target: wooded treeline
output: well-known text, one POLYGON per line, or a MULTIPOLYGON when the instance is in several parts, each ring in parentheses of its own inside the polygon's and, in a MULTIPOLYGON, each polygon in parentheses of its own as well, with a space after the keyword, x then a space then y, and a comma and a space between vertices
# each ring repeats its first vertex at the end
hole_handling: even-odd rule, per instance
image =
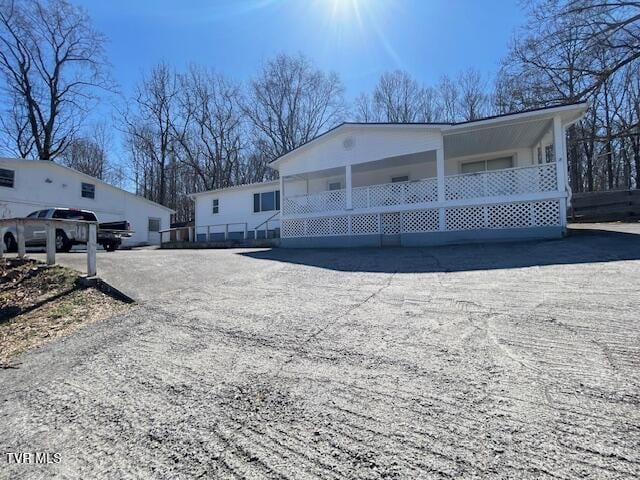
POLYGON ((382 72, 374 89, 346 102, 344 86, 336 73, 321 71, 305 56, 280 54, 264 63, 248 81, 238 83, 218 70, 195 64, 181 71, 161 62, 143 76, 130 96, 121 94, 109 75, 110 67, 104 53, 105 38, 94 29, 86 13, 66 0, 0 0, 0 68, 4 106, 0 119, 3 154, 58 161, 120 186, 132 186, 139 194, 177 210, 177 220, 191 219, 193 206, 188 193, 274 178, 268 162, 345 120, 403 122, 455 122, 526 109, 582 101, 590 102, 586 118, 568 130, 569 177, 574 191, 640 188, 640 1, 596 0, 538 0, 526 9, 527 23, 516 33, 494 79, 472 68, 452 77, 443 75, 435 85, 425 85, 406 71, 382 72), (120 98, 111 122, 91 122, 91 113, 104 97, 120 98), (112 152, 117 137, 127 155, 116 160, 112 152))

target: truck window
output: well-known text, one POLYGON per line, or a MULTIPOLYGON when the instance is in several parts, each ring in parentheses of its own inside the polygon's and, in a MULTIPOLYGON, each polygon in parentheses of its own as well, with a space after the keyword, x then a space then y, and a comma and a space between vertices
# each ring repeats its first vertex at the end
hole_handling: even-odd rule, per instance
POLYGON ((53 217, 54 218, 72 220, 92 221, 96 221, 95 215, 91 212, 87 212, 76 210, 55 210, 53 217))
POLYGON ((37 216, 39 212, 37 211, 31 213, 26 217, 29 218, 33 218, 37 217, 37 216))
POLYGON ((48 211, 49 210, 42 210, 38 212, 38 218, 46 218, 48 211))

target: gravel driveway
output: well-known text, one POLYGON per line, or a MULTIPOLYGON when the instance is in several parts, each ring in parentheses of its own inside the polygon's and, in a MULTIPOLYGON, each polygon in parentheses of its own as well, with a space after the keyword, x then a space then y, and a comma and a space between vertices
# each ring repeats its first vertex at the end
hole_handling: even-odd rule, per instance
MULTIPOLYGON (((584 232, 559 241, 421 249, 335 250, 278 250, 126 251, 99 255, 101 276, 141 301, 130 313, 88 327, 73 336, 22 356, 20 369, 0 371, 0 440, 3 452, 60 452, 61 463, 46 465, 10 465, 0 457, 0 478, 330 478, 635 478, 640 472, 640 236, 633 232, 584 232)), ((83 265, 83 254, 60 255, 62 263, 83 265)))

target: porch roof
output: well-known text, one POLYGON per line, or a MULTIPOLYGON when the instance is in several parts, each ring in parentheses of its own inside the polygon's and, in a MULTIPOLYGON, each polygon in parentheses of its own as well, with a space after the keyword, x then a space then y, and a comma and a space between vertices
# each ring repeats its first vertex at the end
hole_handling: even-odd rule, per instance
POLYGON ((504 150, 510 148, 516 143, 528 146, 532 146, 538 141, 540 136, 548 129, 554 116, 561 116, 563 125, 570 124, 580 119, 584 114, 587 108, 587 104, 583 102, 539 108, 488 117, 470 121, 451 123, 431 123, 345 122, 323 133, 272 161, 271 165, 277 169, 277 164, 302 149, 311 148, 317 141, 337 134, 347 128, 360 128, 364 129, 373 128, 438 130, 443 134, 446 157, 467 155, 473 146, 473 153, 479 153, 504 150))

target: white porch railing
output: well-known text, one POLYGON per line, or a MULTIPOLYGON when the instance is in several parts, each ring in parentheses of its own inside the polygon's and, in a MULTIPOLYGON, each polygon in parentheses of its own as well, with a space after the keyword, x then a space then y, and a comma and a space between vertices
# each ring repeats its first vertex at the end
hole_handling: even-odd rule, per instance
MULTIPOLYGON (((518 195, 557 191, 556 163, 550 163, 493 171, 449 176, 445 177, 445 201, 449 201, 486 198, 503 198, 518 195)), ((357 187, 352 189, 352 209, 359 210, 391 206, 424 205, 438 201, 437 178, 429 178, 424 180, 357 187)), ((346 210, 346 189, 286 197, 283 202, 283 215, 287 217, 328 212, 337 212, 346 210)))
POLYGON ((346 207, 346 189, 326 191, 313 194, 292 196, 284 198, 283 213, 287 215, 306 214, 320 212, 344 210, 346 207))
POLYGON ((476 198, 499 197, 531 193, 537 193, 557 190, 556 163, 554 163, 483 172, 450 176, 445 177, 445 200, 459 200, 476 198))
POLYGON ((427 203, 437 201, 437 178, 424 179, 424 180, 408 182, 382 184, 362 187, 357 187, 352 190, 352 205, 354 209, 362 209, 386 206, 427 203))
POLYGON ((56 251, 56 229, 75 229, 78 238, 86 239, 87 269, 87 276, 92 277, 97 276, 96 250, 98 222, 92 221, 57 219, 23 218, 10 218, 8 219, 0 219, 0 233, 3 235, 0 238, 0 258, 3 258, 5 245, 4 238, 5 233, 9 227, 15 227, 15 231, 11 231, 10 234, 15 236, 15 240, 17 244, 17 254, 18 258, 24 258, 26 254, 26 243, 25 226, 29 226, 37 228, 42 228, 45 233, 46 261, 47 265, 55 265, 56 251))

